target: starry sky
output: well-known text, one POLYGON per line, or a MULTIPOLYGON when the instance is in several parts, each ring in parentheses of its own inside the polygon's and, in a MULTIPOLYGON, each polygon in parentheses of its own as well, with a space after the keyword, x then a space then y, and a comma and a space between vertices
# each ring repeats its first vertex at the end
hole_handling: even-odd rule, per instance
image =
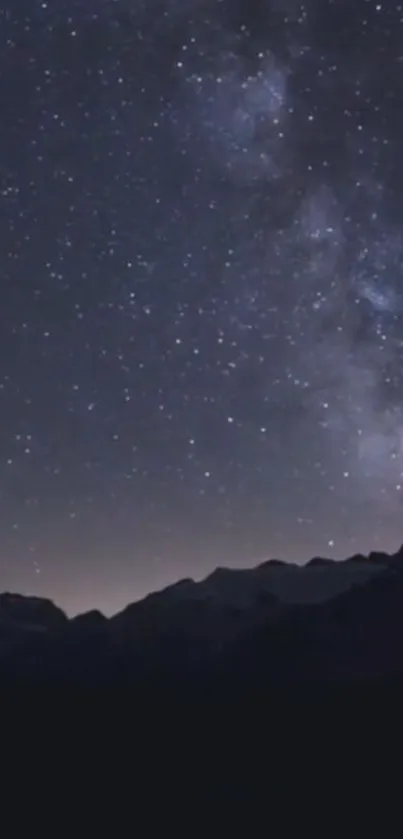
POLYGON ((108 614, 150 591, 184 576, 203 577, 217 565, 250 566, 270 556, 301 562, 317 554, 339 557, 373 548, 395 549, 403 540, 403 299, 402 276, 403 254, 403 4, 370 0, 95 0, 4 0, 0 10, 0 213, 0 588, 50 596, 71 614, 97 605, 108 614))

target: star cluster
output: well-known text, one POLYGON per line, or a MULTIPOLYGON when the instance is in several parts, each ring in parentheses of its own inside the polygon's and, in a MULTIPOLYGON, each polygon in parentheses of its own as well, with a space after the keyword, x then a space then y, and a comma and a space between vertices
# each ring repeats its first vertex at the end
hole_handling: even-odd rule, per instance
POLYGON ((403 456, 402 123, 401 117, 403 6, 371 0, 272 0, 147 0, 7 0, 2 6, 0 173, 2 307, 0 315, 0 587, 47 594, 71 612, 96 605, 109 612, 149 590, 184 575, 201 577, 218 564, 249 565, 274 554, 297 562, 317 553, 338 556, 379 546, 390 550, 402 541, 403 456))

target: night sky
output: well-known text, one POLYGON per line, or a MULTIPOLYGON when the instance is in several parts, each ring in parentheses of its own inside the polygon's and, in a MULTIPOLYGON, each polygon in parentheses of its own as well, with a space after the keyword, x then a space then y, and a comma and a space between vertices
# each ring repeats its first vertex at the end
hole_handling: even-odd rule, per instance
POLYGON ((108 613, 182 576, 202 577, 218 565, 251 566, 268 557, 302 561, 317 554, 339 557, 373 548, 395 549, 403 540, 403 154, 403 4, 358 0, 259 0, 4 0, 0 12, 0 238, 0 588, 50 596, 71 614, 96 605, 108 613))

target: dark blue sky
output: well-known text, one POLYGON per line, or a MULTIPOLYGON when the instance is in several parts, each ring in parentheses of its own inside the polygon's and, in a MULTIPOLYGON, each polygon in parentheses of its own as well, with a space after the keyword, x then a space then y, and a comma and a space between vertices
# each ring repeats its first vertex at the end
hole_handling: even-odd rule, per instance
POLYGON ((0 9, 1 52, 0 201, 0 475, 0 587, 50 595, 71 612, 97 605, 108 611, 180 576, 202 576, 217 564, 250 565, 267 555, 302 561, 314 553, 340 556, 374 547, 393 548, 402 540, 401 487, 403 483, 402 330, 402 139, 403 12, 391 4, 313 0, 307 2, 169 2, 11 0, 0 9))

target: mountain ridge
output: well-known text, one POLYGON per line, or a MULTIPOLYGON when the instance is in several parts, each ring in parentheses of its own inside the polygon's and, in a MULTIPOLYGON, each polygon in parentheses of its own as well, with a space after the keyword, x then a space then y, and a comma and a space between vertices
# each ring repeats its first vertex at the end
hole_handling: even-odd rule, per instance
POLYGON ((315 557, 303 566, 268 560, 251 569, 218 568, 199 582, 183 579, 134 603, 109 618, 96 609, 70 618, 49 599, 6 593, 0 594, 0 678, 7 680, 73 682, 79 684, 135 684, 147 690, 185 684, 235 685, 276 685, 290 680, 302 681, 373 680, 403 677, 403 556, 403 547, 391 555, 373 551, 367 557, 357 554, 341 561, 315 557))

